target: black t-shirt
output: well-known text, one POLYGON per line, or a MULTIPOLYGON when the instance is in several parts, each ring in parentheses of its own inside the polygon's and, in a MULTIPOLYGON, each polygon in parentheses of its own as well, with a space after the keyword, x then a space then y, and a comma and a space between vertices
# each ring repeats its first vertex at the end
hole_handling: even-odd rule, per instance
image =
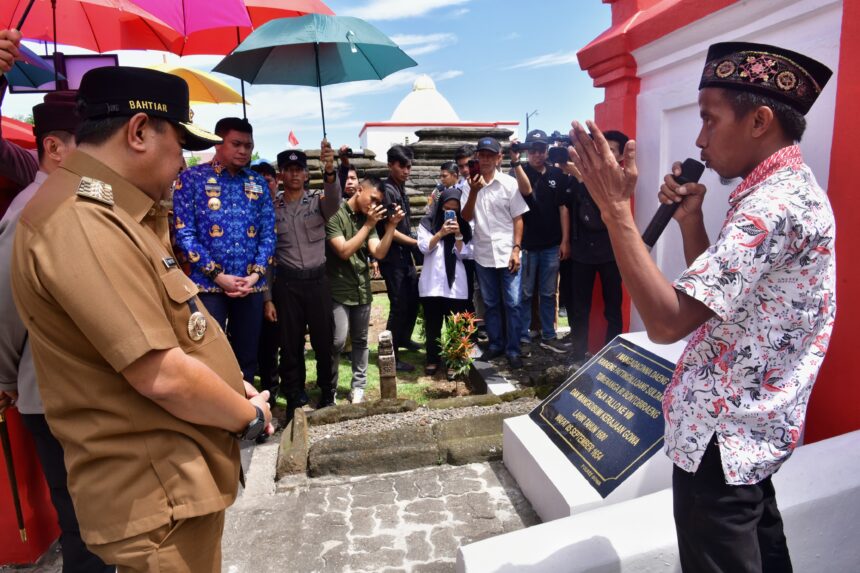
MULTIPOLYGON (((405 187, 401 188, 390 177, 384 181, 384 191, 382 204, 387 208, 391 205, 399 205, 405 214, 404 218, 398 223, 396 230, 408 236, 411 236, 411 212, 408 198, 405 192, 405 187)), ((399 243, 394 239, 386 256, 381 262, 388 263, 394 263, 411 262, 412 249, 408 246, 399 243)), ((386 227, 386 220, 384 219, 377 224, 376 229, 380 239, 384 236, 386 227)))
POLYGON ((566 196, 565 203, 568 207, 570 220, 570 237, 571 249, 570 256, 573 261, 586 264, 600 264, 614 261, 614 256, 607 228, 603 223, 599 209, 590 196, 584 184, 578 182, 575 178, 571 178, 571 182, 566 196))
POLYGON ((547 165, 543 174, 539 172, 528 164, 524 163, 523 168, 532 186, 532 194, 524 199, 530 210, 523 215, 524 227, 522 246, 523 250, 536 249, 544 249, 560 245, 562 236, 561 223, 559 213, 559 206, 565 204, 566 190, 569 185, 569 177, 558 168, 547 165))

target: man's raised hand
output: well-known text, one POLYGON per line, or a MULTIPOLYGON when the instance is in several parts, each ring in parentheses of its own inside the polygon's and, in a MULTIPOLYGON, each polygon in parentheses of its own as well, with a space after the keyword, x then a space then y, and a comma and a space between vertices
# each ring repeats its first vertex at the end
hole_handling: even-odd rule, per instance
POLYGON ((630 213, 630 200, 634 192, 638 175, 635 157, 635 141, 630 139, 624 149, 624 167, 620 166, 613 155, 607 141, 599 128, 591 121, 586 121, 591 137, 579 122, 573 121, 570 136, 575 148, 569 153, 576 168, 580 173, 589 193, 603 214, 611 214, 623 211, 630 213))
POLYGON ((19 31, 12 29, 0 30, 0 74, 4 74, 10 71, 14 65, 15 61, 19 56, 19 52, 18 47, 20 43, 22 35, 19 31))

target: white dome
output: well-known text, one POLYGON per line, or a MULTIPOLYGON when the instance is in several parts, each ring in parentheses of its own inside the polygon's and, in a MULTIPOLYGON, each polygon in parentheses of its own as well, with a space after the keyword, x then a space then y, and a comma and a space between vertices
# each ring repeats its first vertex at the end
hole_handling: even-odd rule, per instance
POLYGON ((392 114, 390 121, 404 123, 444 123, 460 121, 458 116, 446 98, 438 92, 432 79, 427 75, 422 75, 415 80, 412 90, 400 103, 392 114))

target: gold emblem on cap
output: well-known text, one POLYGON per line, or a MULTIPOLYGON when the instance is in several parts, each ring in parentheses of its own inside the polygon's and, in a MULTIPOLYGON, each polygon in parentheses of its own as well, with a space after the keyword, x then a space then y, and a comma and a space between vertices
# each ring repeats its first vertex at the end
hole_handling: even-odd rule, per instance
POLYGON ((715 73, 719 78, 724 79, 732 75, 736 70, 736 66, 733 62, 729 60, 725 60, 720 63, 715 69, 715 73))
POLYGON ((207 328, 207 322, 205 317, 201 312, 197 311, 192 313, 188 321, 187 330, 189 336, 194 342, 201 340, 205 335, 207 328))
POLYGON ((108 205, 114 205, 114 199, 111 185, 99 180, 88 177, 83 177, 80 182, 79 187, 77 191, 77 195, 98 201, 108 205))
POLYGON ((221 201, 217 197, 213 197, 208 200, 208 204, 207 204, 209 209, 215 211, 219 210, 221 207, 221 201))

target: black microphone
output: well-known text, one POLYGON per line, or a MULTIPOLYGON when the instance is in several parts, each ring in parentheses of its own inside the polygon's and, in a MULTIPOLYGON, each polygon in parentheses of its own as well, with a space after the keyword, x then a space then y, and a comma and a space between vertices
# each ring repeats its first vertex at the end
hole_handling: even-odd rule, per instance
MULTIPOLYGON (((642 235, 642 239, 650 250, 654 245, 672 218, 681 203, 673 203, 671 204, 661 204, 657 211, 642 235)), ((681 185, 692 182, 698 182, 705 169, 705 165, 694 159, 688 158, 681 164, 681 175, 674 177, 675 181, 681 185)))

